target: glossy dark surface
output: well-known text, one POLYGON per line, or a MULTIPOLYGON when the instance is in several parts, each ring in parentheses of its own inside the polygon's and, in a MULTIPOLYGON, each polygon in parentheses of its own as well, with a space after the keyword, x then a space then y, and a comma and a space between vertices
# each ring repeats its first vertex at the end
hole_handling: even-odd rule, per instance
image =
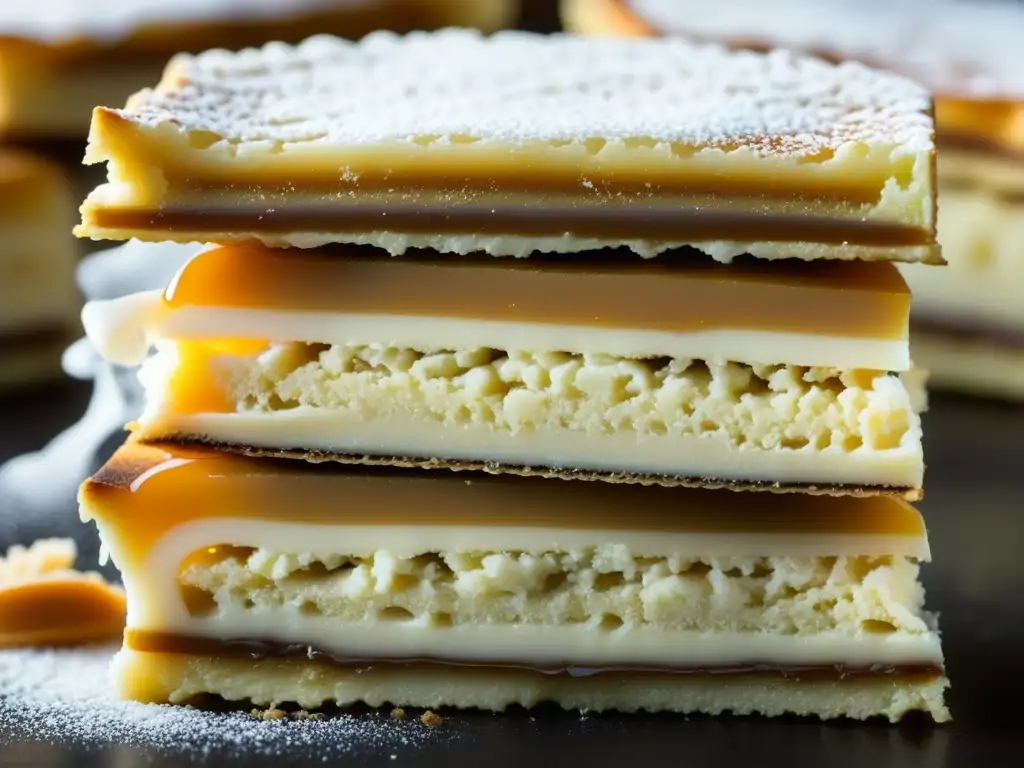
MULTIPOLYGON (((948 697, 955 722, 935 728, 917 717, 894 728, 883 723, 820 723, 807 720, 654 716, 583 716, 548 710, 497 715, 474 713, 449 716, 437 735, 405 746, 355 746, 336 759, 328 747, 304 744, 274 756, 255 748, 219 746, 205 755, 192 749, 155 751, 144 747, 25 743, 10 736, 18 724, 0 721, 0 765, 87 766, 118 768, 196 764, 216 766, 413 765, 419 766, 470 765, 521 766, 535 764, 645 765, 685 759, 685 765, 947 766, 1022 765, 1024 742, 1016 692, 1024 688, 1024 574, 1021 555, 1024 538, 1024 461, 1020 447, 1024 429, 1024 408, 948 396, 934 396, 925 424, 928 469, 923 510, 929 526, 934 560, 925 570, 929 607, 940 612, 949 675, 954 685, 948 697)), ((0 458, 41 445, 59 426, 73 419, 84 406, 88 390, 71 383, 0 400, 0 458)), ((71 498, 58 533, 78 535, 86 552, 94 552, 95 533, 78 524, 71 498)), ((413 733, 424 727, 413 718, 405 726, 413 733)))

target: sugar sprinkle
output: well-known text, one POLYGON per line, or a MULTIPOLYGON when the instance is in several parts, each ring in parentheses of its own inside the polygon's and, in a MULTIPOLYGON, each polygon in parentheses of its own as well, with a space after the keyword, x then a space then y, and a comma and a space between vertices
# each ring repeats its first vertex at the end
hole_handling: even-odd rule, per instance
POLYGON ((336 757, 358 753, 392 754, 455 736, 452 730, 426 727, 416 718, 400 721, 379 713, 330 715, 323 718, 287 716, 255 717, 248 711, 214 712, 187 707, 118 701, 109 693, 108 669, 115 647, 102 646, 68 650, 0 650, 0 741, 13 738, 27 741, 70 742, 91 746, 120 745, 170 752, 192 751, 202 753, 240 751, 267 756, 286 755, 305 748, 315 748, 318 755, 336 757))

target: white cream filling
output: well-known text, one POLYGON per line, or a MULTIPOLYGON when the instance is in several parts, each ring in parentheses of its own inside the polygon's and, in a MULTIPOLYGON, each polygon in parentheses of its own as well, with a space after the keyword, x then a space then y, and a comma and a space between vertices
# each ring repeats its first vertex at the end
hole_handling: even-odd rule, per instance
POLYGON ((578 354, 604 354, 628 358, 664 357, 710 360, 733 360, 748 363, 782 363, 843 369, 867 369, 904 372, 910 368, 908 339, 878 339, 740 329, 716 329, 681 333, 657 330, 493 321, 470 318, 348 314, 341 312, 312 312, 221 307, 184 307, 171 310, 164 308, 159 290, 111 300, 89 302, 82 313, 87 335, 107 359, 126 366, 140 363, 153 343, 160 340, 245 338, 330 344, 378 344, 422 350, 483 348, 569 351, 578 354))
MULTIPOLYGON (((625 623, 610 627, 602 626, 600 616, 582 625, 540 626, 527 624, 438 626, 422 619, 343 622, 327 616, 304 613, 294 604, 272 609, 225 603, 203 619, 191 616, 179 589, 179 570, 185 556, 216 543, 329 555, 354 551, 353 542, 378 549, 382 540, 390 543, 395 533, 337 526, 313 526, 223 518, 181 525, 161 537, 145 557, 137 560, 124 556, 129 550, 114 528, 98 521, 103 539, 122 568, 128 598, 128 628, 217 639, 251 639, 312 645, 350 657, 429 657, 468 660, 511 660, 541 664, 573 664, 724 665, 756 662, 786 664, 875 664, 942 663, 938 634, 931 630, 891 632, 887 634, 826 632, 809 635, 782 635, 773 633, 672 631, 625 623)), ((429 552, 430 537, 424 535, 419 546, 411 547, 412 531, 406 533, 410 552, 429 552)), ((452 540, 443 543, 445 550, 454 546, 452 540)), ((395 538, 401 551, 402 533, 395 538)), ((695 540, 701 547, 711 542, 695 540)), ((526 540, 536 532, 525 531, 526 540)))
POLYGON ((498 431, 485 424, 465 424, 439 429, 437 423, 395 412, 386 419, 365 421, 359 414, 305 407, 270 413, 201 414, 189 415, 159 411, 160 403, 151 399, 141 422, 147 434, 203 436, 208 440, 269 449, 296 449, 372 455, 420 457, 615 472, 693 476, 725 480, 832 484, 918 488, 923 481, 924 465, 918 425, 896 448, 880 450, 805 447, 800 449, 767 451, 754 446, 737 447, 712 435, 598 434, 539 428, 515 433, 498 431))

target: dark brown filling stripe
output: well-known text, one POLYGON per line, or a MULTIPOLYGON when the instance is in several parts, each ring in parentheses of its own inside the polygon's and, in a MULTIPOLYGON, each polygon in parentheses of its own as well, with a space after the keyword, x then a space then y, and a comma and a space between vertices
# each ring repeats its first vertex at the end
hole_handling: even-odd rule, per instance
POLYGON ((134 651, 205 656, 258 661, 273 659, 292 659, 312 661, 336 667, 366 670, 376 668, 443 668, 447 667, 515 670, 547 675, 567 675, 577 677, 600 675, 649 675, 653 676, 682 675, 699 677, 752 676, 783 679, 789 681, 837 681, 862 678, 891 678, 929 680, 943 675, 943 667, 933 664, 875 664, 867 666, 856 666, 840 663, 825 665, 784 665, 755 662, 722 666, 661 666, 588 664, 585 660, 553 665, 542 665, 498 659, 465 661, 425 656, 410 658, 372 658, 344 656, 312 645, 245 639, 220 640, 128 629, 125 633, 125 646, 134 651))
POLYGON ((241 235, 253 232, 280 233, 299 231, 331 233, 355 233, 386 231, 428 235, 484 234, 489 235, 593 237, 618 240, 626 238, 688 242, 711 240, 843 243, 876 246, 931 245, 933 237, 924 229, 881 221, 837 219, 823 216, 759 212, 713 211, 672 206, 630 207, 585 207, 563 206, 503 208, 486 205, 460 205, 370 204, 336 205, 325 203, 263 207, 254 205, 168 206, 155 211, 125 208, 100 208, 88 213, 89 225, 109 229, 234 233, 241 235))

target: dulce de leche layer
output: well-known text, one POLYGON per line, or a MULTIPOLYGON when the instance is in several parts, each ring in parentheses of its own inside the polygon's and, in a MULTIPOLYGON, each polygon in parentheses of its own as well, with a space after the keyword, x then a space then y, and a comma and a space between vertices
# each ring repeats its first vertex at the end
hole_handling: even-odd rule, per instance
POLYGON ((861 263, 781 263, 763 267, 749 261, 727 266, 683 252, 656 264, 646 264, 622 254, 593 252, 574 257, 507 261, 441 258, 422 252, 395 260, 373 249, 344 248, 304 255, 263 248, 219 247, 199 254, 181 270, 163 295, 167 311, 192 307, 233 308, 364 315, 443 317, 458 319, 684 333, 706 330, 751 330, 871 339, 905 340, 911 295, 895 266, 861 263))
POLYGON ((788 0, 767 4, 754 0, 726 0, 720 3, 705 3, 694 0, 563 0, 563 17, 569 29, 588 34, 639 36, 681 35, 691 39, 724 41, 736 49, 760 50, 783 47, 820 56, 831 61, 854 60, 904 74, 926 85, 935 95, 935 115, 940 142, 945 146, 959 146, 1010 155, 1024 155, 1024 57, 1020 45, 1020 30, 1024 28, 1024 9, 1016 3, 964 3, 957 0, 939 0, 930 4, 924 13, 913 5, 893 3, 868 6, 855 0, 788 0))
MULTIPOLYGON (((928 559, 928 547, 922 518, 911 505, 894 496, 820 498, 802 495, 620 485, 456 473, 310 465, 300 462, 246 458, 205 449, 164 444, 145 445, 130 441, 95 475, 81 486, 82 519, 96 519, 108 544, 119 551, 121 568, 140 567, 156 544, 170 530, 189 523, 231 519, 300 525, 346 527, 350 545, 358 549, 361 528, 371 548, 384 548, 398 556, 462 545, 469 551, 550 549, 554 537, 564 545, 591 546, 611 540, 628 544, 636 554, 684 554, 695 546, 722 554, 770 554, 760 548, 779 549, 771 554, 895 554, 928 559)), ((207 542, 208 547, 226 543, 221 540, 207 542)))
POLYGON ((272 245, 308 247, 336 241, 377 245, 397 254, 413 247, 519 256, 539 251, 573 252, 621 244, 649 257, 681 245, 697 245, 725 261, 745 252, 768 258, 856 258, 942 262, 934 238, 933 151, 930 97, 922 88, 888 74, 777 53, 759 56, 673 40, 606 40, 508 33, 486 38, 464 30, 429 35, 372 35, 357 44, 319 37, 293 48, 275 47, 238 54, 215 52, 173 60, 158 88, 135 95, 124 110, 96 109, 87 162, 107 162, 110 182, 89 195, 77 234, 97 238, 232 242, 257 239, 272 245), (446 67, 431 66, 443 54, 446 67))
POLYGON ((385 344, 417 350, 491 349, 570 352, 638 358, 719 359, 903 372, 910 366, 907 330, 911 297, 895 265, 858 262, 755 262, 751 258, 727 266, 685 250, 650 263, 627 252, 607 251, 521 260, 462 258, 417 251, 395 260, 377 249, 343 246, 308 253, 249 246, 227 246, 201 252, 179 271, 161 297, 155 292, 90 304, 83 315, 88 334, 104 356, 122 364, 137 364, 145 358, 150 342, 163 339, 218 341, 237 339, 335 344, 385 344))

